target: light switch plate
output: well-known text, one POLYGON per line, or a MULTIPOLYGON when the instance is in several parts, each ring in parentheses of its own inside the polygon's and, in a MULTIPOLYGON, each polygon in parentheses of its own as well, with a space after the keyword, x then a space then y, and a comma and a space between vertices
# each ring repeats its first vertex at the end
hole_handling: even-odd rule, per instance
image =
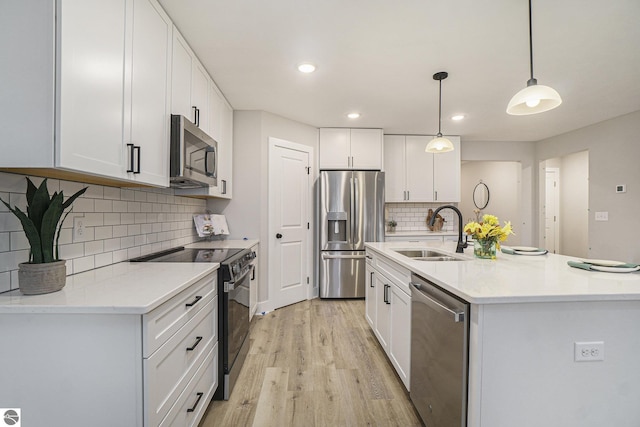
POLYGON ((608 212, 595 212, 595 220, 598 221, 608 221, 608 212))

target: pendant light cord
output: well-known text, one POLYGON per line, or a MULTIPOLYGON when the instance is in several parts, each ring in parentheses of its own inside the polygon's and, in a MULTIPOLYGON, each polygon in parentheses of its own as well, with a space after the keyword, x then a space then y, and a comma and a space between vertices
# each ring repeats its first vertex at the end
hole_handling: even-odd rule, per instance
POLYGON ((533 53, 532 32, 532 0, 529 0, 529 33, 530 55, 530 72, 531 78, 530 82, 534 80, 533 61, 533 53))
POLYGON ((438 136, 442 135, 441 134, 441 102, 442 104, 441 98, 442 100, 441 94, 442 90, 441 89, 442 84, 442 80, 439 80, 439 123, 438 136))

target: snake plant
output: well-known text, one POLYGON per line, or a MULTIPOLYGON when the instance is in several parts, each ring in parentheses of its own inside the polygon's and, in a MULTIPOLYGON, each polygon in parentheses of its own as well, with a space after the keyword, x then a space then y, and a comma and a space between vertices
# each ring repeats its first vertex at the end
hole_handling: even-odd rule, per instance
POLYGON ((87 187, 80 190, 64 201, 63 191, 55 192, 50 198, 47 186, 47 179, 43 180, 39 187, 36 187, 30 179, 26 177, 27 181, 26 199, 28 204, 26 214, 17 207, 12 208, 8 203, 1 199, 0 200, 20 221, 30 245, 31 249, 29 262, 35 264, 49 263, 58 261, 58 245, 60 232, 63 223, 70 211, 64 212, 76 199, 86 191, 87 187))

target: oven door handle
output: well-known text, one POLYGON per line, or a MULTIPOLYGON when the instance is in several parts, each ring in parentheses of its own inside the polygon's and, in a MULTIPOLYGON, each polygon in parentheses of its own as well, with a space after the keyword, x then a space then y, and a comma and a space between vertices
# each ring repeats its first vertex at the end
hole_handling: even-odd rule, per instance
POLYGON ((236 283, 240 283, 243 280, 255 269, 255 265, 251 264, 249 269, 234 281, 226 282, 225 280, 224 285, 224 292, 227 293, 234 290, 235 288, 236 283))

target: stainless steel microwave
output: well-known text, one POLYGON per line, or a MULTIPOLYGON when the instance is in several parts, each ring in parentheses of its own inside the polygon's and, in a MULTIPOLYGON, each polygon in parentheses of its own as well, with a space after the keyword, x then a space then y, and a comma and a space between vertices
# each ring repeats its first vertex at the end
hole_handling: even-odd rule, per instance
POLYGON ((179 115, 171 115, 170 165, 170 186, 176 188, 193 188, 217 186, 217 175, 218 153, 217 142, 193 123, 183 116, 179 115))

